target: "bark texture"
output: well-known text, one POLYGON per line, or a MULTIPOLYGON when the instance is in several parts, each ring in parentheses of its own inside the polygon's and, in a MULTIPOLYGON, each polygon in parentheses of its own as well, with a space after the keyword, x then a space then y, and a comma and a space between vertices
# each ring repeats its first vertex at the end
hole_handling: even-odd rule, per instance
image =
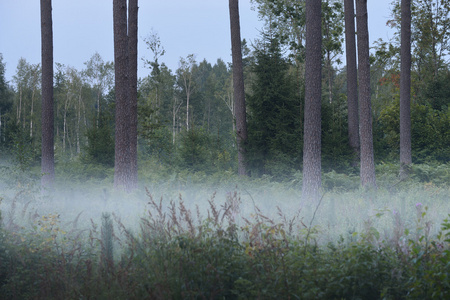
POLYGON ((240 31, 239 10, 239 5, 238 0, 229 0, 230 22, 232 53, 233 75, 234 98, 235 104, 235 113, 236 131, 238 150, 238 175, 247 175, 245 155, 246 151, 245 145, 247 140, 247 132, 246 113, 245 98, 244 85, 243 70, 242 55, 240 31))
POLYGON ((321 84, 322 80, 321 76, 322 58, 321 2, 320 0, 306 0, 306 47, 305 70, 305 86, 304 129, 303 169, 303 182, 302 195, 303 199, 309 199, 314 201, 318 201, 320 197, 321 179, 321 84))
POLYGON ((348 128, 349 144, 354 154, 355 162, 359 160, 360 156, 359 125, 357 77, 357 63, 356 52, 355 29, 355 21, 354 0, 344 0, 345 20, 345 33, 346 51, 347 73, 347 94, 348 116, 348 128))
POLYGON ((361 157, 360 164, 360 173, 361 185, 366 188, 376 188, 373 141, 372 124, 371 97, 370 86, 370 72, 369 49, 368 21, 367 4, 367 0, 356 0, 357 39, 358 49, 358 63, 359 93, 359 113, 360 153, 361 157))
POLYGON ((114 52, 115 74, 115 86, 116 108, 115 123, 116 127, 115 132, 115 163, 114 184, 115 188, 129 190, 130 177, 129 173, 130 159, 130 144, 129 127, 130 129, 129 114, 130 110, 128 100, 129 85, 128 70, 129 66, 128 61, 128 47, 127 24, 127 0, 113 0, 113 7, 114 33, 114 52))
POLYGON ((41 181, 41 186, 50 190, 53 186, 55 174, 54 169, 54 120, 53 97, 53 46, 52 23, 52 7, 51 0, 41 0, 40 4, 41 12, 41 48, 42 70, 42 147, 41 170, 43 175, 41 181))
POLYGON ((138 58, 138 0, 129 0, 128 21, 128 33, 129 65, 129 89, 130 129, 130 188, 134 190, 137 186, 138 180, 137 147, 137 84, 138 74, 137 76, 138 58))
POLYGON ((412 163, 411 144, 411 113, 410 109, 411 91, 411 0, 401 0, 401 66, 400 89, 400 174, 401 180, 409 176, 409 170, 408 166, 412 163))

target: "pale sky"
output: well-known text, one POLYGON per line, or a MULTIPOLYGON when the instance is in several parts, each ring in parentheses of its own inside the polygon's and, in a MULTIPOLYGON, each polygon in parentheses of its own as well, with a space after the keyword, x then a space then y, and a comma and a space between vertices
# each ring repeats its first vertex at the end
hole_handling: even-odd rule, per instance
MULTIPOLYGON (((138 54, 139 60, 139 76, 144 78, 149 72, 139 58, 145 57, 151 59, 153 54, 146 48, 143 40, 152 30, 160 36, 161 42, 167 53, 159 61, 165 62, 172 71, 177 70, 179 59, 193 53, 198 61, 205 59, 213 65, 219 57, 226 62, 231 62, 231 48, 228 4, 228 0, 139 0, 139 22, 138 26, 139 44, 138 54)), ((84 68, 84 63, 97 51, 105 61, 113 61, 113 35, 112 0, 53 0, 53 19, 54 61, 75 67, 79 70, 84 68)), ((40 0, 0 0, 0 52, 6 65, 6 79, 11 80, 15 72, 18 60, 23 57, 30 63, 40 63, 40 0)), ((389 5, 392 0, 368 0, 369 22, 369 35, 371 42, 379 38, 386 40, 394 34, 385 24, 390 14, 389 5)), ((240 0, 241 37, 251 42, 258 36, 263 23, 258 20, 257 12, 251 9, 250 0, 240 0)))

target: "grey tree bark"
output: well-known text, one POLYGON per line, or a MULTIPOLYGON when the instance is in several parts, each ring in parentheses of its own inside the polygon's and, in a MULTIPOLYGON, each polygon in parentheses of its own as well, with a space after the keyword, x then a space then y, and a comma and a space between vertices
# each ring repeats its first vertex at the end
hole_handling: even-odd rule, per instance
POLYGON ((128 59, 127 13, 127 0, 113 0, 114 46, 115 83, 116 110, 115 121, 116 128, 115 131, 115 161, 114 184, 115 188, 129 190, 130 177, 129 173, 130 159, 130 139, 129 132, 130 128, 128 102, 129 85, 128 70, 129 66, 128 59))
POLYGON ((130 174, 130 188, 133 189, 137 188, 138 180, 137 148, 137 81, 138 77, 137 73, 138 57, 138 0, 129 0, 128 21, 128 34, 129 66, 129 87, 130 131, 130 166, 129 170, 130 174))
POLYGON ((400 178, 404 179, 409 176, 409 166, 412 162, 411 145, 411 113, 410 109, 411 91, 411 0, 401 0, 401 66, 400 89, 400 178))
POLYGON ((314 201, 318 201, 320 197, 321 179, 321 98, 322 48, 321 9, 321 0, 306 0, 306 47, 305 70, 305 96, 304 119, 304 138, 303 161, 303 182, 302 195, 303 199, 309 199, 314 201))
POLYGON ((371 98, 370 87, 370 72, 369 49, 368 19, 367 6, 367 0, 356 0, 356 12, 357 34, 358 56, 359 99, 359 122, 360 144, 360 153, 361 157, 360 164, 360 173, 361 185, 366 188, 376 188, 373 141, 372 124, 371 98))
POLYGON ((41 48, 42 70, 42 147, 41 170, 43 175, 41 179, 41 184, 43 188, 52 189, 54 182, 55 175, 54 168, 54 121, 53 98, 53 45, 52 22, 52 7, 51 0, 40 0, 41 18, 41 48))
POLYGON ((246 151, 245 146, 248 137, 247 133, 246 112, 245 99, 242 54, 240 29, 239 10, 239 5, 238 0, 229 0, 230 24, 232 51, 233 79, 235 111, 236 134, 238 150, 238 175, 247 175, 246 164, 246 157, 245 159, 246 151))
POLYGON ((355 29, 355 21, 354 0, 344 0, 345 28, 346 55, 347 69, 347 95, 348 117, 348 130, 349 144, 353 152, 355 162, 359 161, 360 157, 359 125, 358 99, 357 76, 357 63, 356 52, 355 29))

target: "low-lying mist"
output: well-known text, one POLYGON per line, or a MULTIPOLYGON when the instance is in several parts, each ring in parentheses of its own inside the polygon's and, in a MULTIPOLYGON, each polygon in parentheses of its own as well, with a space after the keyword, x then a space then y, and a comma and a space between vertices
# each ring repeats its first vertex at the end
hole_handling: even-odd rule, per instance
POLYGON ((374 242, 389 241, 401 231, 407 228, 417 228, 420 221, 429 235, 436 235, 440 228, 440 223, 449 213, 450 194, 448 188, 436 186, 432 184, 412 185, 393 191, 381 188, 375 192, 366 192, 361 190, 342 192, 325 191, 319 203, 312 203, 302 200, 300 188, 295 185, 287 185, 279 183, 245 180, 238 181, 211 186, 179 180, 170 180, 160 183, 142 182, 136 191, 129 193, 115 190, 110 183, 61 184, 57 186, 52 194, 44 196, 36 187, 38 183, 18 184, 10 188, 4 188, 0 194, 2 201, 0 205, 4 225, 12 231, 16 227, 32 227, 37 220, 48 215, 56 215, 65 231, 76 225, 78 229, 88 229, 94 224, 101 224, 102 213, 109 213, 126 228, 137 233, 142 218, 150 218, 154 213, 156 202, 168 216, 175 207, 179 212, 182 207, 187 209, 198 224, 207 220, 211 213, 211 201, 218 207, 232 210, 234 222, 241 227, 248 221, 259 222, 267 219, 273 224, 281 224, 299 233, 307 230, 313 234, 314 242, 321 245, 343 239, 350 240, 359 238, 358 234, 373 234, 374 242))

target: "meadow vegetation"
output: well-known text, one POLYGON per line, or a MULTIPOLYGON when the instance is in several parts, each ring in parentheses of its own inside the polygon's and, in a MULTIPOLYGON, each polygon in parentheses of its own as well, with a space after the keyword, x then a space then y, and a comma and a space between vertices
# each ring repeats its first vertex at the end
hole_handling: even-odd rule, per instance
POLYGON ((323 197, 319 203, 310 203, 300 200, 301 174, 295 174, 288 180, 282 181, 267 177, 241 179, 228 172, 215 173, 175 171, 155 160, 146 160, 140 170, 141 188, 131 194, 122 194, 112 189, 113 171, 108 167, 77 162, 60 162, 57 166, 58 189, 51 195, 39 192, 39 171, 32 166, 25 171, 13 164, 1 166, 0 299, 322 299, 444 299, 449 297, 450 285, 450 194, 449 165, 413 165, 414 175, 406 181, 397 181, 397 167, 388 163, 377 165, 379 189, 375 192, 359 190, 359 177, 332 172, 324 173, 323 197))

